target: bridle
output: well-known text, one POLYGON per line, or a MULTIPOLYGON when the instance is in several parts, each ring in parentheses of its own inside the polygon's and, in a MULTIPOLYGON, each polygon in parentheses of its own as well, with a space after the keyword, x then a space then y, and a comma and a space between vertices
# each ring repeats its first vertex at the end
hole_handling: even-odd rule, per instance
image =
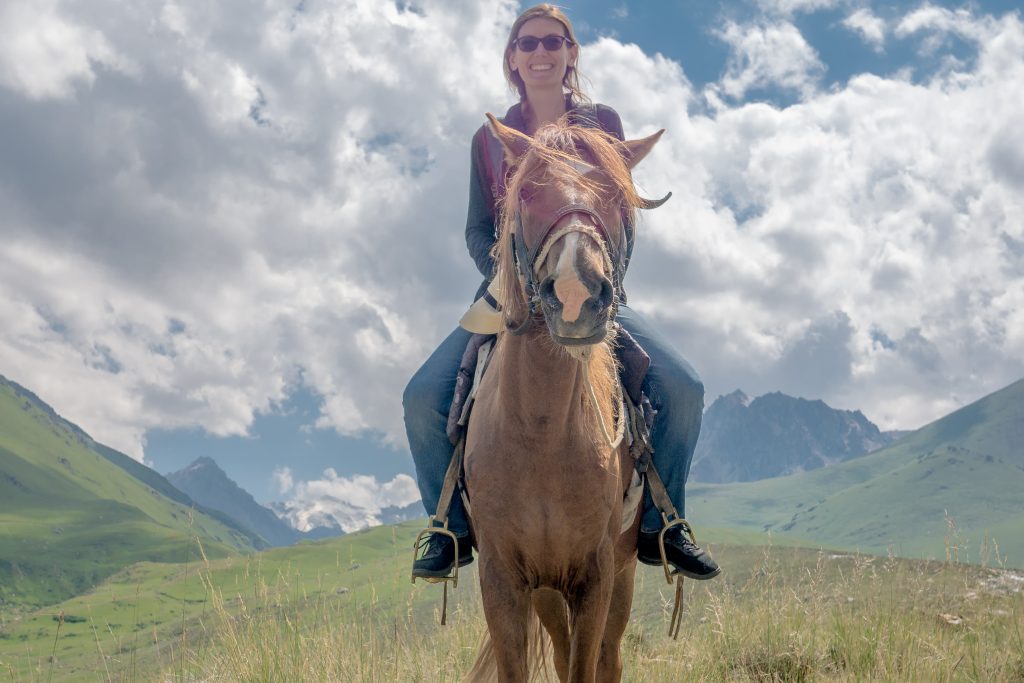
POLYGON ((588 205, 580 203, 568 204, 557 210, 546 226, 540 239, 532 246, 526 245, 522 220, 522 201, 517 203, 515 229, 511 234, 513 257, 518 271, 523 281, 527 303, 527 312, 522 322, 516 326, 507 328, 510 333, 517 336, 526 332, 532 319, 539 312, 540 300, 539 287, 536 277, 536 266, 543 261, 551 247, 561 237, 574 232, 585 235, 593 239, 600 245, 605 266, 612 275, 613 299, 610 319, 614 319, 618 306, 618 299, 625 263, 625 234, 621 219, 615 227, 622 238, 617 246, 612 239, 605 223, 598 212, 588 205), (576 222, 551 231, 562 218, 575 213, 585 214, 594 222, 594 227, 576 222))

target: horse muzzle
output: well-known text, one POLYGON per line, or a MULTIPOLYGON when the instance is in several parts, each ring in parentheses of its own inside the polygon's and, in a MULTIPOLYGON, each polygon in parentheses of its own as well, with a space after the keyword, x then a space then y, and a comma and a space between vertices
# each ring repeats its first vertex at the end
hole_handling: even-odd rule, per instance
POLYGON ((614 292, 611 282, 604 276, 589 278, 586 285, 590 295, 579 307, 579 311, 574 320, 566 320, 564 303, 555 292, 555 278, 549 277, 541 283, 539 294, 541 308, 551 336, 556 343, 565 346, 593 345, 602 341, 607 334, 611 308, 614 298, 614 292))

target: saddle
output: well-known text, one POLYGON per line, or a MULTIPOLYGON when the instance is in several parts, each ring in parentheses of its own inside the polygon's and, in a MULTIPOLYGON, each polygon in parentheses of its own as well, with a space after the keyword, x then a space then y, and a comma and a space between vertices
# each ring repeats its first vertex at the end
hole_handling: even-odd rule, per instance
MULTIPOLYGON (((464 435, 476 388, 486 368, 496 334, 473 333, 461 360, 447 422, 446 434, 454 447, 464 435)), ((649 356, 626 329, 616 323, 616 344, 615 351, 620 371, 620 381, 626 394, 635 407, 642 411, 644 418, 644 427, 648 433, 653 426, 655 411, 647 396, 641 389, 651 362, 649 356)))

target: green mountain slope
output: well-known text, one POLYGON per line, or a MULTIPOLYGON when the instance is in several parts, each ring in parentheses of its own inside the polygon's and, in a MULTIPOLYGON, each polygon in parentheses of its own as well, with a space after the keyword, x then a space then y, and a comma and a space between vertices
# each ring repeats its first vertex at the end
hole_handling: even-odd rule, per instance
POLYGON ((192 537, 198 538, 211 558, 253 549, 251 537, 191 507, 189 499, 179 492, 175 500, 112 462, 83 431, 61 418, 29 391, 0 377, 0 607, 47 605, 83 591, 127 565, 139 561, 183 561, 192 537))
POLYGON ((91 447, 106 459, 146 485, 172 500, 181 503, 218 521, 236 533, 244 536, 248 544, 258 550, 271 546, 267 541, 233 517, 217 509, 202 504, 194 500, 186 493, 178 489, 164 476, 130 457, 102 444, 92 441, 91 447))
POLYGON ((745 484, 695 485, 688 487, 688 508, 703 521, 718 526, 734 525, 781 532, 820 543, 869 551, 944 558, 948 544, 970 559, 978 559, 987 538, 994 538, 1012 566, 1024 566, 1024 399, 1024 381, 1020 381, 912 433, 893 446, 854 460, 815 471, 745 484))

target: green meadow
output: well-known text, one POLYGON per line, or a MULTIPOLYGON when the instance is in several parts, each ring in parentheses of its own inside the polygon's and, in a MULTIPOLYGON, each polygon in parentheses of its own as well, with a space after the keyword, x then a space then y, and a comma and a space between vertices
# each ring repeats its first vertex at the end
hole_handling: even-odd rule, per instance
MULTIPOLYGON (((409 580, 413 540, 423 522, 377 528, 340 538, 257 552, 262 542, 219 515, 196 507, 161 476, 93 440, 28 392, 0 378, 0 681, 456 681, 471 667, 484 626, 474 564, 465 571, 448 604, 448 626, 440 627, 442 588, 409 580)), ((639 568, 633 617, 623 645, 628 681, 1024 681, 1024 462, 1024 382, 1018 382, 905 437, 887 449, 824 469, 752 483, 688 486, 688 507, 702 539, 726 570, 708 583, 689 582, 681 638, 666 637, 674 592, 658 568, 639 568)))
MULTIPOLYGON (((459 587, 449 594, 448 626, 439 626, 442 587, 409 581, 412 542, 420 524, 408 523, 324 541, 215 560, 190 552, 187 563, 139 563, 111 577, 91 592, 31 613, 4 616, 0 630, 0 679, 15 681, 455 681, 471 666, 484 626, 474 565, 463 570, 459 587)), ((808 681, 813 680, 1024 681, 1024 574, 999 567, 999 558, 989 557, 989 566, 905 559, 803 547, 797 539, 760 533, 710 530, 703 536, 726 571, 712 582, 686 582, 686 610, 679 640, 666 636, 674 592, 658 568, 639 568, 633 618, 623 644, 629 681, 808 681)))

